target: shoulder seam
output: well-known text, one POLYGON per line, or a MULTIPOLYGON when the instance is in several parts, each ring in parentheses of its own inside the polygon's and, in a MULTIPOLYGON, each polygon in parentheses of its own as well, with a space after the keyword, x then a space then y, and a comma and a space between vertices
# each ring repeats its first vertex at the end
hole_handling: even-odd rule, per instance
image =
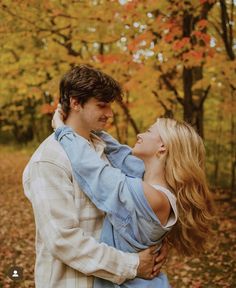
POLYGON ((68 170, 68 168, 63 165, 59 164, 59 163, 52 160, 53 161, 49 160, 37 160, 35 161, 34 161, 30 164, 33 165, 39 163, 49 163, 54 165, 64 170, 65 170, 68 175, 68 176, 72 175, 72 167, 70 172, 70 170, 68 170))

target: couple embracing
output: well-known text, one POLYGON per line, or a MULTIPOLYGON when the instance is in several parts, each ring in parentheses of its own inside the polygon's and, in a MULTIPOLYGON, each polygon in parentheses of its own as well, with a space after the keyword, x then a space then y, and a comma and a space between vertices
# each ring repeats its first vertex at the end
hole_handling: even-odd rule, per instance
POLYGON ((170 287, 167 276, 159 271, 167 258, 167 241, 176 248, 180 255, 194 255, 204 250, 206 240, 211 229, 212 209, 211 195, 208 189, 204 169, 204 159, 205 153, 202 140, 189 124, 170 119, 160 118, 144 133, 137 135, 137 142, 133 148, 123 145, 103 130, 108 119, 112 117, 111 103, 115 101, 122 101, 122 91, 119 83, 105 73, 86 65, 81 65, 73 68, 64 75, 60 83, 60 106, 56 111, 52 121, 55 132, 46 139, 35 152, 23 172, 23 182, 25 194, 32 204, 36 226, 36 249, 35 282, 37 288, 61 287, 70 288, 110 288, 114 287, 161 288, 170 287))

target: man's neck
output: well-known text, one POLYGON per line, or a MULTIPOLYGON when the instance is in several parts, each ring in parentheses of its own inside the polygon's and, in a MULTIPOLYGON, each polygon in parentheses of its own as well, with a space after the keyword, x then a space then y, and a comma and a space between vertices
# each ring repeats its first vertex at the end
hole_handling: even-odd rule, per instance
POLYGON ((78 123, 78 119, 76 119, 72 117, 69 116, 66 120, 65 123, 66 125, 71 127, 76 133, 88 140, 90 139, 90 130, 88 128, 84 127, 83 123, 81 122, 78 123))

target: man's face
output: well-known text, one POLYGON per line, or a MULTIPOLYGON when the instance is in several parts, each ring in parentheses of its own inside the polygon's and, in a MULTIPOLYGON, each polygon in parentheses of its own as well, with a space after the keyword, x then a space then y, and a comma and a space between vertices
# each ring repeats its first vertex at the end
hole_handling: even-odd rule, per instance
POLYGON ((100 101, 94 98, 90 98, 84 105, 80 107, 79 117, 79 121, 81 121, 86 129, 98 131, 104 129, 105 126, 108 120, 108 119, 113 117, 113 113, 111 107, 111 103, 108 103, 100 101))

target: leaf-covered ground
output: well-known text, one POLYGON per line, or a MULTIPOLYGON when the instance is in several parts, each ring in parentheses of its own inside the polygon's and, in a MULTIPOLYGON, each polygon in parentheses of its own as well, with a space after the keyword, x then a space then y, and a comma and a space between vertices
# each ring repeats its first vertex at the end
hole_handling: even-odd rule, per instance
MULTIPOLYGON (((35 234, 34 221, 30 204, 23 194, 21 182, 21 177, 23 169, 29 158, 28 153, 11 151, 1 148, 0 157, 1 158, 0 165, 0 222, 1 226, 0 233, 0 288, 17 287, 34 287, 33 275, 35 255, 34 252, 34 242, 35 234), (14 265, 21 266, 24 270, 24 281, 16 283, 9 279, 6 274, 9 268, 14 265)), ((166 267, 172 287, 179 288, 196 288, 207 287, 211 288, 220 287, 236 287, 236 269, 235 265, 236 253, 236 215, 235 202, 227 200, 217 201, 217 223, 215 239, 211 239, 214 245, 210 252, 208 252, 198 258, 190 259, 178 257, 173 251, 170 255, 166 267)))

